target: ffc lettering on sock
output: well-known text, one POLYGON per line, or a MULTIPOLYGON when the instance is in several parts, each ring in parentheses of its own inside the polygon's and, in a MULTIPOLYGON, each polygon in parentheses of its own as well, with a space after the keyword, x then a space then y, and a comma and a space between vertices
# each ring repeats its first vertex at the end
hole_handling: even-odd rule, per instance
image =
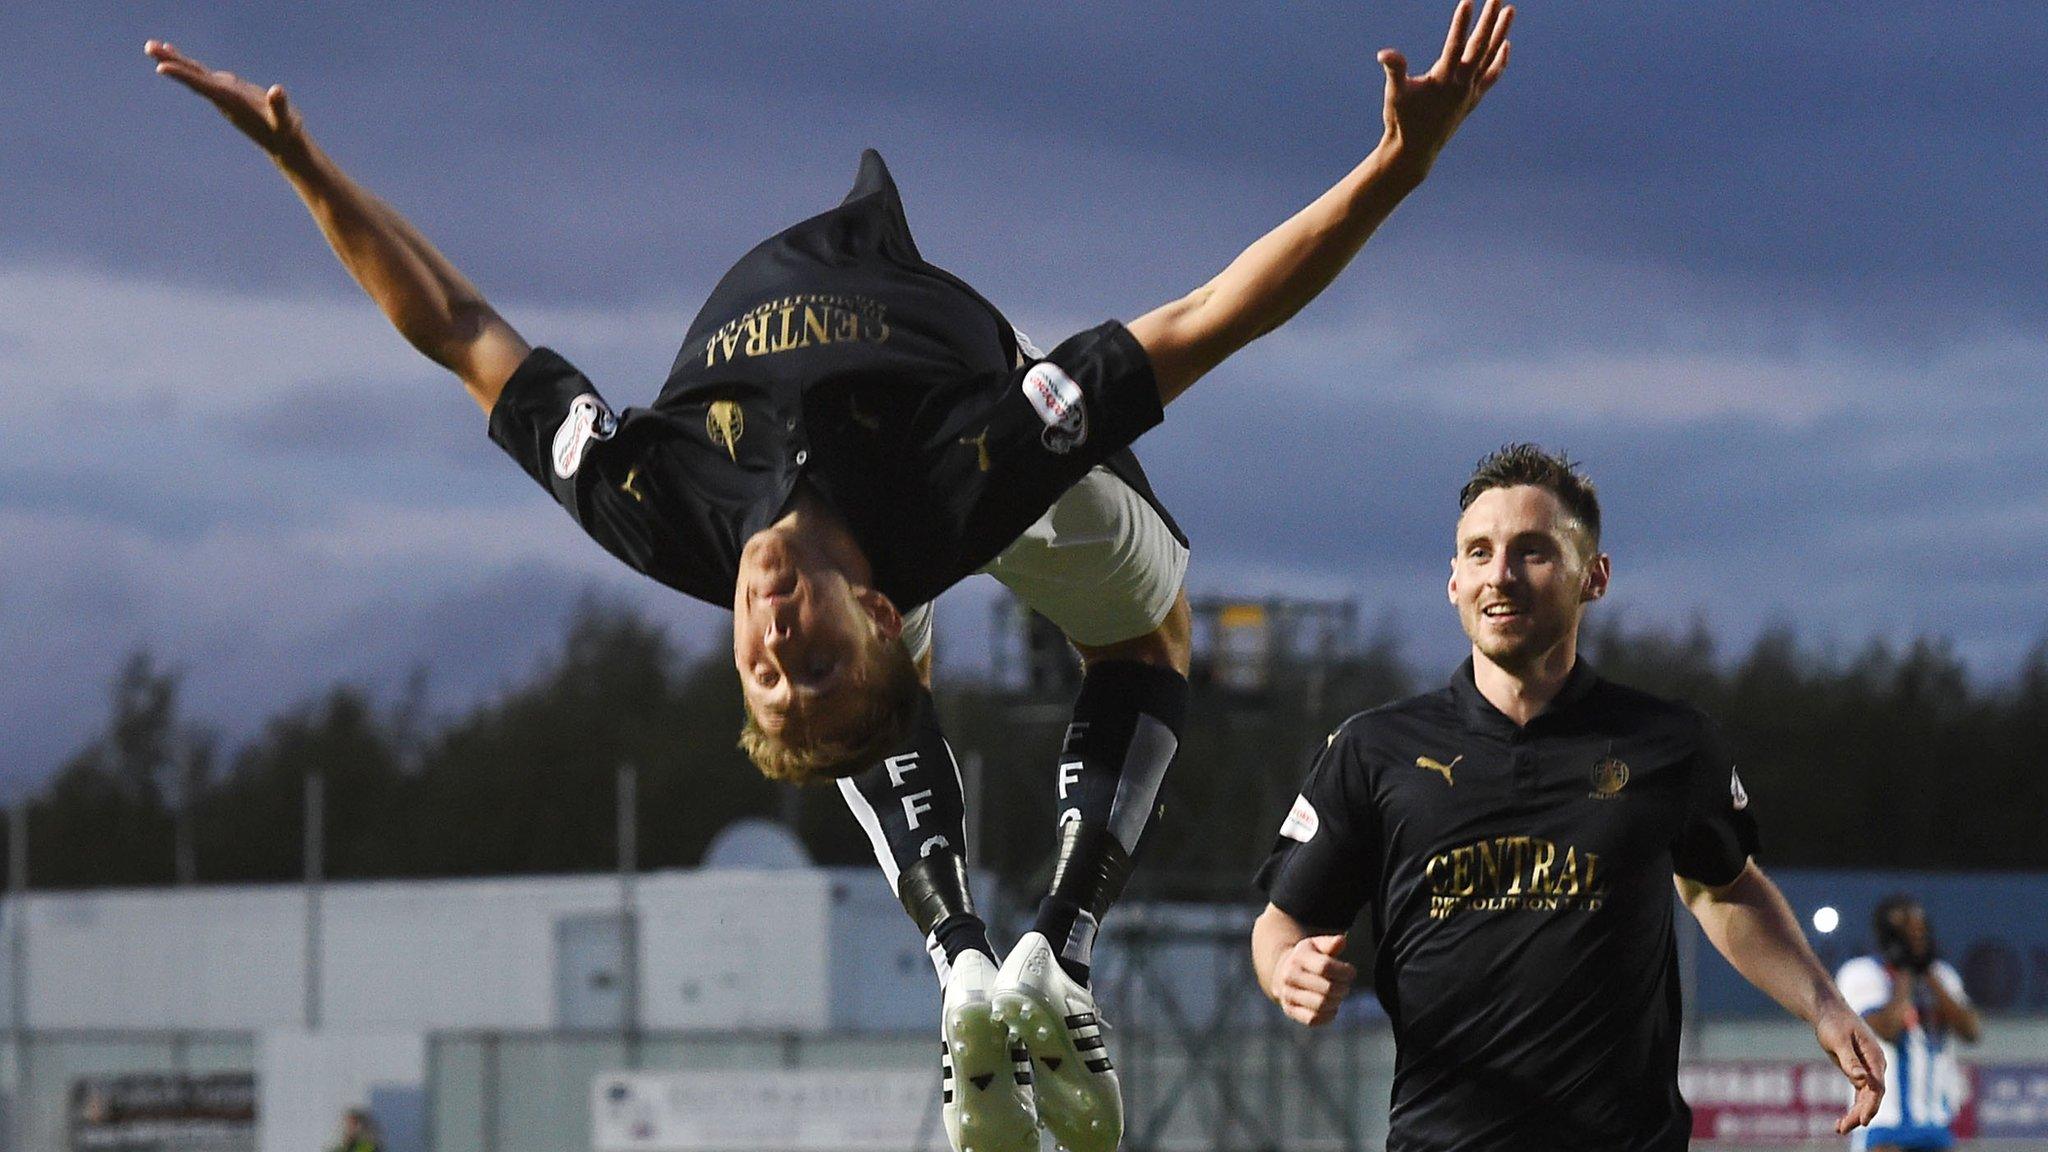
POLYGON ((842 797, 866 834, 883 875, 922 934, 943 987, 955 960, 963 950, 979 950, 993 957, 984 925, 973 907, 965 864, 966 847, 964 797, 957 762, 939 726, 930 692, 922 694, 918 716, 905 747, 862 772, 838 781, 842 797))
POLYGON ((1189 691, 1186 679, 1171 669, 1126 660, 1094 664, 1087 670, 1061 750, 1056 786, 1060 807, 1054 882, 1035 923, 1076 979, 1086 980, 1087 960, 1099 920, 1121 893, 1144 831, 1157 808, 1159 792, 1185 723, 1189 691))

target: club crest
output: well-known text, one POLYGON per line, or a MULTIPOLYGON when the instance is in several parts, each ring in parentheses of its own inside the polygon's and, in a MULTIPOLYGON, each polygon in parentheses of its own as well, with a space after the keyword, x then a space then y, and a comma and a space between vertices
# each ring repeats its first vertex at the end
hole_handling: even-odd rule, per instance
POLYGON ((730 400, 717 400, 709 405, 706 416, 706 433, 712 442, 724 448, 733 461, 737 462, 737 445, 745 433, 744 410, 738 402, 730 400))
POLYGON ((1609 799, 1614 797, 1623 789, 1630 779, 1630 769, 1624 761, 1610 756, 1599 761, 1592 767, 1591 776, 1593 790, 1589 795, 1596 799, 1609 799))

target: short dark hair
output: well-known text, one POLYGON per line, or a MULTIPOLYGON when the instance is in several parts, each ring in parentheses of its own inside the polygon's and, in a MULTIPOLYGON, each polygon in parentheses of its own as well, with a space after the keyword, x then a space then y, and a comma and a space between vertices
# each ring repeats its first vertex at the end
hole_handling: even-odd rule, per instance
POLYGON ((1903 892, 1894 892, 1881 899, 1873 909, 1872 923, 1874 935, 1880 940, 1893 931, 1891 920, 1896 914, 1922 907, 1916 897, 1903 892))
POLYGON ((1482 494, 1490 489, 1529 486, 1542 488, 1554 494, 1587 533, 1591 554, 1598 554, 1601 532, 1601 516, 1596 488, 1577 463, 1564 453, 1550 454, 1534 443, 1519 442, 1508 444, 1482 458, 1460 492, 1460 512, 1468 508, 1482 494))
POLYGON ((865 693, 864 705, 834 731, 817 731, 802 710, 793 710, 780 733, 771 733, 762 727, 749 707, 738 744, 767 779, 803 785, 853 775, 900 749, 914 727, 924 692, 917 664, 900 638, 879 641, 863 674, 839 690, 865 693))

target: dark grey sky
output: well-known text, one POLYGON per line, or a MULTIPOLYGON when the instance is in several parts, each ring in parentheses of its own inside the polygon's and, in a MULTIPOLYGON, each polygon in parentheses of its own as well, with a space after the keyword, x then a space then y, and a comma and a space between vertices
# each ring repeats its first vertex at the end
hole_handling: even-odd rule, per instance
MULTIPOLYGON (((19 781, 47 771, 99 720, 107 677, 138 644, 185 668, 196 712, 234 731, 341 676, 387 687, 423 663, 449 706, 531 671, 581 589, 611 589, 653 605, 697 651, 718 646, 723 614, 677 600, 613 565, 499 457, 455 384, 407 350, 345 278, 284 185, 208 108, 151 73, 140 43, 165 35, 208 62, 286 84, 329 151, 443 245, 526 335, 574 357, 620 405, 650 397, 703 293, 729 261, 767 232, 837 201, 864 145, 889 155, 926 253, 978 285, 1043 342, 1184 293, 1364 155, 1377 133, 1377 47, 1430 55, 1449 4, 791 5, 752 3, 623 5, 36 5, 0 10, 11 81, 0 93, 0 445, 0 773, 19 781)), ((1617 5, 1524 4, 1510 74, 1345 280, 1289 327, 1207 380, 1140 449, 1197 544, 1196 588, 1351 595, 1401 625, 1424 663, 1453 660, 1457 636, 1438 589, 1455 490, 1473 459, 1508 438, 1537 438, 1583 457, 1606 492, 1618 611, 1647 624, 1706 619, 1737 642, 1771 622, 1841 645, 1928 633, 1950 637, 1983 677, 2002 677, 2048 626, 2048 233, 2038 206, 2048 119, 2035 90, 2048 22, 2035 5, 1617 5)), ((947 598, 946 617, 972 632, 991 591, 975 586, 947 598)))

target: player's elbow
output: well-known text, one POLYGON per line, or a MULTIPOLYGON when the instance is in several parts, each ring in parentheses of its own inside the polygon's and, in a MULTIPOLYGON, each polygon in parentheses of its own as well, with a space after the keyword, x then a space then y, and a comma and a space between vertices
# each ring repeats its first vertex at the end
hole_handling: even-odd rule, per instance
POLYGON ((399 302, 388 310, 390 320, 401 336, 424 355, 445 367, 460 373, 474 349, 504 322, 486 301, 472 295, 430 295, 399 302))

